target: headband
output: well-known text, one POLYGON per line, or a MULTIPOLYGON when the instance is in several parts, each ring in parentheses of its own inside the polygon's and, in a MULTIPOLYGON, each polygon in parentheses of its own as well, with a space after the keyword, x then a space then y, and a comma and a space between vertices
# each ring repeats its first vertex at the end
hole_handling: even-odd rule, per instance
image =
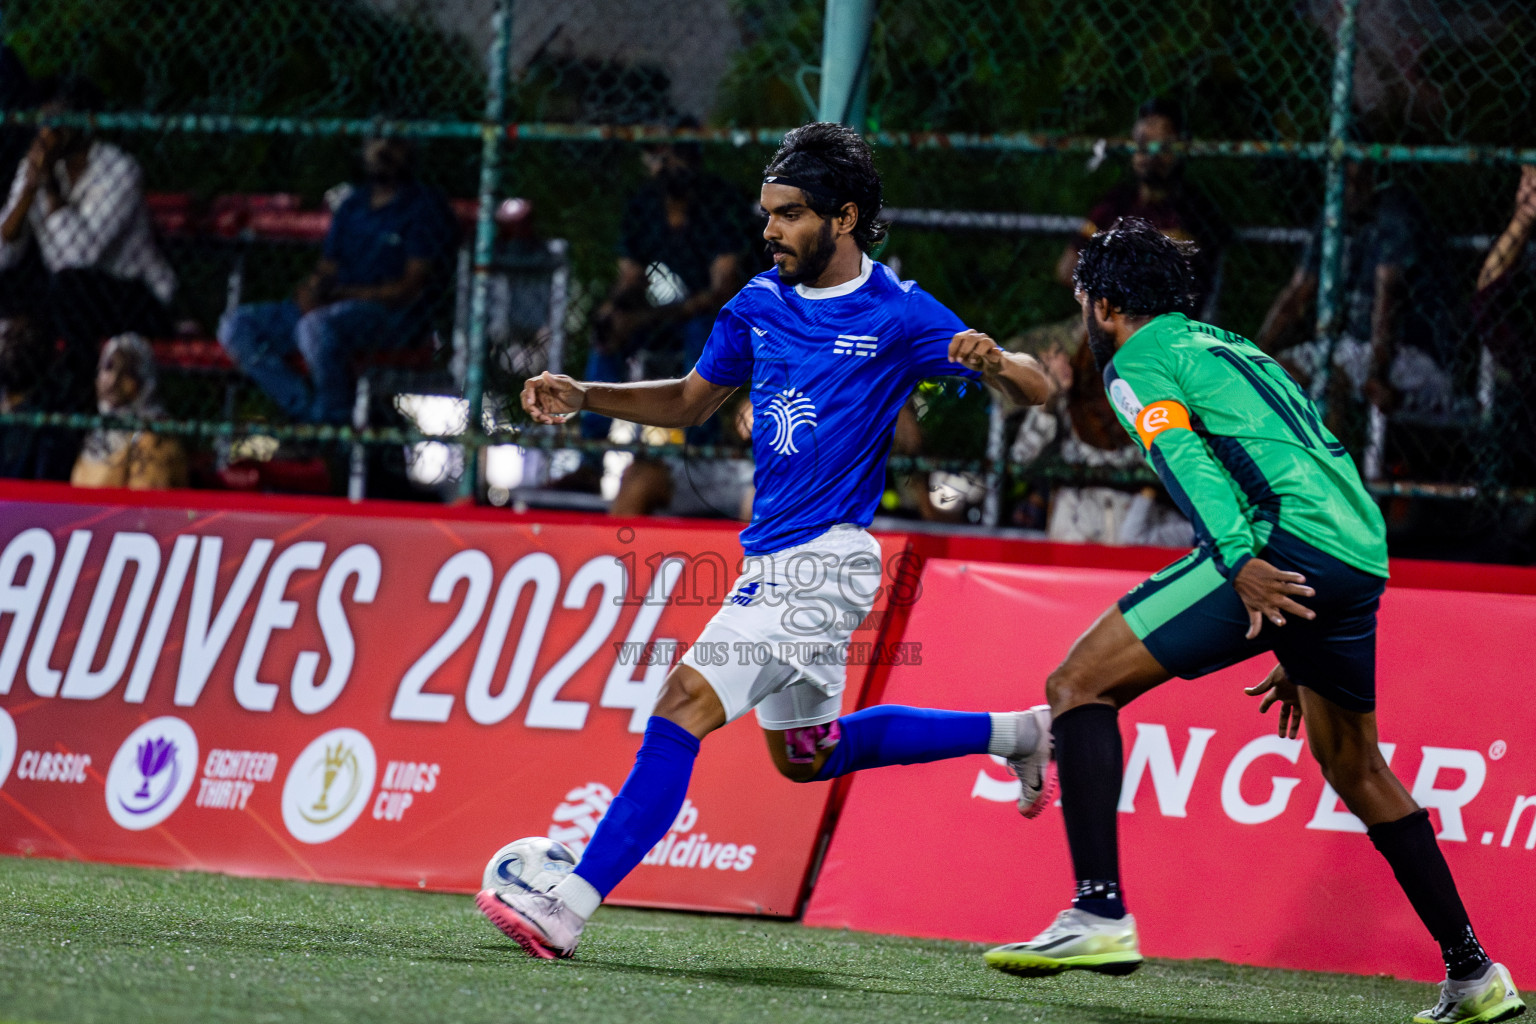
POLYGON ((834 192, 820 185, 810 183, 798 178, 780 174, 781 175, 769 175, 764 178, 763 184, 773 184, 796 188, 812 196, 836 203, 840 202, 839 196, 834 192))

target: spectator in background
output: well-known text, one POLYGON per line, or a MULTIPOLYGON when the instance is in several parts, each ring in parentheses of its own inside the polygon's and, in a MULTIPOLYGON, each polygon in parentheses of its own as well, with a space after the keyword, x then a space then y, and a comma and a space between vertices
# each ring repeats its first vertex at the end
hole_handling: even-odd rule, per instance
POLYGON ((378 138, 365 141, 361 154, 365 181, 350 191, 334 213, 319 263, 288 300, 244 305, 224 317, 218 331, 219 340, 240 368, 257 382, 287 416, 302 422, 346 423, 353 406, 352 358, 362 353, 400 348, 422 341, 449 275, 458 229, 443 195, 416 180, 412 170, 412 149, 404 139, 378 138), (288 362, 297 351, 309 369, 309 381, 288 362))
POLYGON ((719 411, 727 444, 743 446, 739 458, 694 459, 687 456, 637 457, 624 472, 609 512, 617 516, 657 515, 693 516, 750 521, 754 485, 754 466, 750 449, 754 415, 748 388, 739 390, 719 411))
POLYGON ((1170 100, 1155 97, 1140 105, 1132 129, 1132 141, 1141 148, 1155 143, 1160 147, 1156 153, 1138 150, 1131 159, 1132 177, 1107 192, 1091 210, 1079 236, 1068 242, 1057 264, 1057 280, 1070 288, 1080 249, 1086 240, 1128 215, 1145 219, 1170 238, 1192 241, 1200 248, 1194 264, 1201 295, 1196 303, 1199 320, 1214 321, 1219 288, 1218 274, 1224 250, 1232 231, 1215 207, 1197 190, 1184 181, 1185 161, 1174 147, 1189 140, 1181 106, 1170 100))
MULTIPOLYGON (((127 331, 159 336, 171 332, 170 302, 176 289, 176 276, 157 247, 143 193, 142 171, 134 158, 111 143, 99 141, 80 128, 41 126, 15 174, 7 203, 0 215, 0 269, 27 275, 29 249, 35 241, 45 276, 34 285, 46 295, 46 308, 53 327, 66 342, 65 386, 85 407, 100 340, 127 331)), ((43 114, 87 113, 101 106, 100 92, 83 79, 69 79, 44 88, 43 114)))
MULTIPOLYGON (((19 414, 70 411, 62 391, 57 352, 32 312, 14 311, 0 319, 0 413, 19 414)), ((8 424, 0 430, 0 478, 67 481, 80 444, 77 435, 59 428, 8 424)))
POLYGON ((1536 436, 1536 247, 1529 244, 1536 227, 1536 166, 1523 166, 1517 188, 1513 216, 1489 252, 1479 274, 1473 306, 1473 325, 1477 336, 1493 361, 1496 373, 1493 405, 1496 434, 1504 440, 1499 455, 1511 464, 1503 482, 1528 485, 1536 481, 1536 453, 1530 440, 1536 436))
MULTIPOLYGON (((1353 162, 1347 165, 1341 290, 1343 331, 1333 351, 1333 365, 1339 368, 1356 402, 1367 401, 1379 411, 1446 412, 1452 407, 1452 376, 1458 348, 1449 321, 1447 275, 1436 237, 1416 196, 1399 185, 1376 188, 1372 166, 1353 162)), ((1326 341, 1312 338, 1312 311, 1317 294, 1323 228, 1320 218, 1289 283, 1274 300, 1255 341, 1307 386, 1325 358, 1326 341)))
MULTIPOLYGON (((670 143, 645 147, 641 157, 650 180, 628 201, 621 226, 617 280, 606 301, 597 309, 586 375, 587 380, 618 382, 630 379, 627 362, 637 355, 653 364, 644 368, 644 376, 684 375, 699 358, 720 307, 743 285, 748 275, 747 255, 759 241, 747 198, 733 184, 702 170, 702 153, 698 143, 670 143)), ((553 485, 565 489, 596 492, 601 478, 601 456, 588 453, 578 469, 553 485)), ((583 412, 580 435, 591 442, 607 439, 611 419, 583 412)), ((689 443, 709 443, 719 436, 718 420, 686 432, 689 443)), ((698 123, 689 121, 680 126, 696 128, 698 123)))
MULTIPOLYGON (((86 436, 70 476, 71 484, 83 487, 122 487, 141 490, 187 487, 187 462, 185 450, 175 438, 158 436, 146 427, 132 429, 96 429, 86 436)), ((165 417, 158 396, 158 379, 153 351, 143 337, 128 332, 109 339, 103 347, 96 376, 97 410, 102 416, 149 421, 165 417)))
MULTIPOLYGON (((1067 466, 1131 472, 1142 465, 1144 452, 1129 441, 1105 398, 1105 390, 1083 333, 1062 324, 1037 328, 1007 343, 1007 349, 1036 355, 1058 386, 1047 404, 1026 408, 1010 454, 1010 461, 1025 468, 1052 452, 1067 466)), ((1045 527, 1050 540, 1111 544, 1137 544, 1176 547, 1194 545, 1194 533, 1188 521, 1152 486, 1135 484, 1053 487, 1045 527)), ((1019 411, 1017 407, 1004 404, 1005 414, 1019 411)))
MULTIPOLYGON (((37 90, 16 52, 7 44, 0 43, 0 109, 9 111, 30 109, 37 103, 37 90)), ((0 172, 12 173, 32 141, 33 132, 27 125, 12 124, 0 127, 0 172)))

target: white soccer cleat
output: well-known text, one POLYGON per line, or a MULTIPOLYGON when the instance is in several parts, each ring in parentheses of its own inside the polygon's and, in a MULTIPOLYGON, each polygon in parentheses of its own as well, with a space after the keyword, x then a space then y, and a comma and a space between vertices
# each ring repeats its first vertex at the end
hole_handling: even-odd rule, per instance
POLYGON ((1027 977, 1047 976, 1074 969, 1084 969, 1106 974, 1123 975, 1134 971, 1143 964, 1134 917, 1128 913, 1121 919, 1104 918, 1072 907, 1059 913, 1051 925, 1032 940, 995 947, 983 955, 988 965, 1006 972, 1027 977))
POLYGON ((493 889, 483 889, 475 898, 476 906, 498 929, 518 943, 529 956, 542 959, 568 958, 573 955, 586 921, 566 906, 560 898, 552 894, 533 891, 518 893, 499 893, 493 889))
POLYGON ((1440 984, 1440 998, 1435 1007, 1415 1015, 1414 1024, 1439 1024, 1506 1021, 1523 1014, 1527 1008, 1514 985, 1509 972, 1502 964, 1493 963, 1477 976, 1457 981, 1448 979, 1440 984))
POLYGON ((1021 792, 1018 802, 1018 810, 1027 820, 1038 816, 1055 798, 1057 786, 1057 775, 1053 757, 1053 742, 1051 728, 1051 713, 1048 705, 1039 705, 1015 714, 1032 717, 1036 728, 1037 739, 1032 749, 1021 752, 1007 759, 1007 768, 1021 781, 1021 792))

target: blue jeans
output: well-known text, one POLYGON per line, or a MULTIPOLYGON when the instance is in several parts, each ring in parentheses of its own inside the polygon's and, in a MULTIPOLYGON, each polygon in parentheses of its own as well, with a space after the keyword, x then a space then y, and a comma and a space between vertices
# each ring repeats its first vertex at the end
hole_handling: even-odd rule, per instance
POLYGON ((303 422, 344 424, 349 421, 355 397, 351 361, 358 353, 395 349, 409 343, 413 337, 405 317, 381 303, 353 300, 340 301, 303 314, 293 300, 242 305, 221 320, 217 338, 240 368, 292 419, 303 422), (309 369, 308 380, 287 361, 297 351, 309 369))

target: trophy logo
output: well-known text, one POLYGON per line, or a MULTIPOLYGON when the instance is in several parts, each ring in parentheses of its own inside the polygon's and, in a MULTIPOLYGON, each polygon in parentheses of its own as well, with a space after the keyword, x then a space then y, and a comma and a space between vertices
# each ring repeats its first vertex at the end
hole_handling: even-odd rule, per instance
POLYGON ((336 744, 327 746, 324 751, 323 776, 319 797, 307 811, 302 812, 306 820, 318 825, 328 822, 337 815, 345 813, 355 798, 360 780, 360 771, 357 757, 353 750, 339 740, 336 744), (329 799, 338 776, 345 776, 344 795, 339 798, 333 812, 329 799))
POLYGON ((195 734, 189 725, 180 719, 166 716, 141 725, 120 746, 109 769, 105 788, 108 808, 115 822, 126 829, 143 830, 160 824, 176 810, 191 788, 198 759, 198 746, 195 734))
POLYGON ((301 842, 316 844, 330 841, 345 832, 361 814, 372 792, 376 771, 376 759, 371 743, 362 733, 352 729, 342 728, 328 731, 311 742, 291 764, 284 786, 282 804, 284 823, 291 835, 301 842))

